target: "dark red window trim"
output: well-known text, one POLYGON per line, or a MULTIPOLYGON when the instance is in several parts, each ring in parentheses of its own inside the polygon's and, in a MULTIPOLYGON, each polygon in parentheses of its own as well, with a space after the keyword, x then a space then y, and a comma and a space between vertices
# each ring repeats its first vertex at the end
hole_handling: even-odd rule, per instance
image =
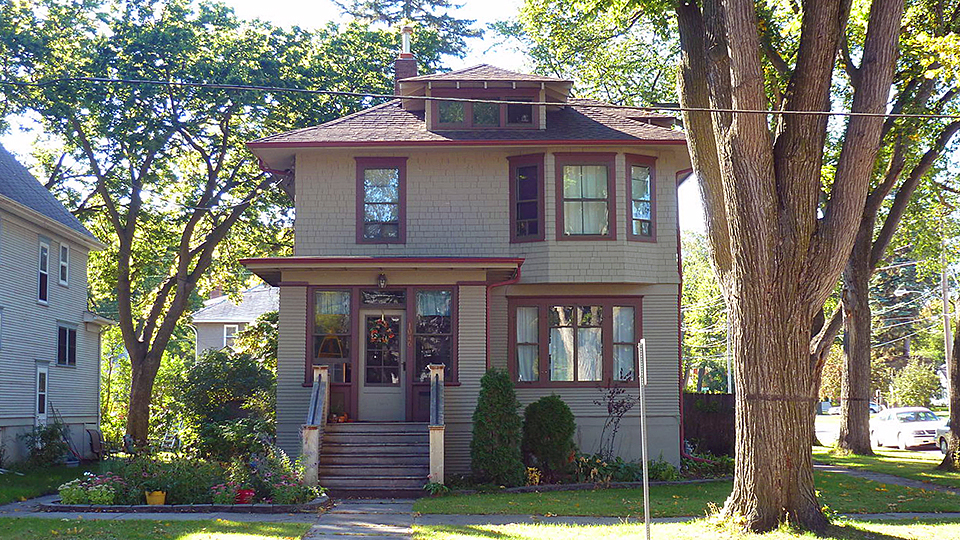
POLYGON ((556 237, 558 241, 607 240, 616 240, 617 226, 616 179, 615 153, 554 153, 556 176, 556 237), (608 211, 608 235, 564 235, 563 188, 563 167, 567 165, 603 165, 607 167, 608 211))
POLYGON ((541 241, 545 240, 544 180, 544 153, 508 157, 509 165, 509 189, 510 195, 509 199, 510 209, 510 243, 517 243, 541 241), (536 166, 538 171, 537 188, 537 211, 538 235, 517 236, 517 210, 518 198, 517 171, 519 167, 536 166))
POLYGON ((657 226, 656 175, 656 157, 633 154, 625 154, 625 177, 627 189, 626 194, 627 205, 626 222, 627 236, 628 240, 644 242, 657 242, 657 226), (651 236, 646 236, 634 234, 633 221, 633 212, 632 169, 633 165, 645 166, 650 168, 650 192, 651 214, 651 236))
MULTIPOLYGON (((507 123, 507 105, 499 104, 499 124, 495 126, 491 125, 474 125, 472 112, 473 102, 458 102, 464 105, 464 121, 456 123, 440 123, 439 118, 439 106, 442 101, 434 100, 431 103, 432 125, 429 129, 436 130, 479 130, 514 129, 539 129, 539 106, 532 106, 532 120, 530 124, 514 123, 507 123)), ((530 99, 535 102, 539 96, 539 90, 527 89, 472 89, 433 89, 431 96, 436 97, 451 97, 467 99, 478 99, 487 98, 495 100, 521 100, 530 99)))
POLYGON ((406 167, 407 157, 356 157, 356 238, 358 244, 405 244, 406 192, 406 167), (398 235, 397 239, 369 239, 364 237, 364 170, 375 168, 398 168, 399 181, 398 235))
MULTIPOLYGON (((636 381, 616 381, 612 379, 613 367, 613 306, 634 307, 635 340, 642 339, 642 296, 537 296, 525 297, 513 296, 508 298, 508 353, 508 370, 517 387, 595 387, 608 384, 636 384, 636 381), (554 305, 603 305, 604 313, 602 325, 602 345, 603 351, 601 381, 549 381, 549 327, 546 316, 547 308, 554 305), (539 352, 538 381, 524 382, 518 381, 516 358, 516 315, 518 307, 538 307, 539 341, 539 352)), ((635 373, 639 373, 639 358, 634 354, 635 373)))
MULTIPOLYGON (((356 367, 357 351, 353 343, 358 335, 359 329, 359 322, 357 318, 359 302, 359 287, 313 286, 307 286, 307 327, 305 359, 305 369, 304 386, 312 386, 313 378, 313 359, 315 328, 316 291, 345 292, 350 293, 350 354, 346 361, 356 367)), ((339 386, 350 386, 352 383, 330 383, 339 386)), ((350 379, 352 381, 358 376, 354 368, 350 379)))

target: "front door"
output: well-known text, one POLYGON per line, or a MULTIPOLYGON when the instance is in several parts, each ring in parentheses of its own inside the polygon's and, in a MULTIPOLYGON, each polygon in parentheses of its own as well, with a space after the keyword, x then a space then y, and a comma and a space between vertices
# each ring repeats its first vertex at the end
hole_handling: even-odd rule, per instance
POLYGON ((363 332, 361 340, 363 344, 360 369, 359 417, 359 421, 402 421, 406 420, 404 359, 403 312, 399 311, 371 312, 363 311, 361 320, 363 332))

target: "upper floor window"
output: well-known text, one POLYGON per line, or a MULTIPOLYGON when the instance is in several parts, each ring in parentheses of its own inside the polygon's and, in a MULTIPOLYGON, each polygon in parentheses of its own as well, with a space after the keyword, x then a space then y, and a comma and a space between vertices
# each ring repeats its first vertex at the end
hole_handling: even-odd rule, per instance
POLYGON ((70 249, 68 245, 62 244, 60 246, 59 273, 59 284, 65 286, 69 284, 70 249))
POLYGON ((505 101, 514 103, 502 103, 475 101, 433 101, 433 127, 444 129, 473 129, 515 127, 535 127, 535 108, 533 104, 516 103, 522 101, 533 101, 536 97, 527 91, 522 96, 501 94, 499 90, 477 91, 437 92, 441 97, 457 97, 475 99, 488 99, 492 101, 505 101))
POLYGON ((655 208, 655 158, 651 157, 627 154, 626 158, 628 210, 628 239, 654 242, 656 217, 655 208))
POLYGON ((357 158, 357 241, 363 243, 403 243, 405 239, 405 170, 406 158, 357 158))
POLYGON ((614 160, 615 154, 556 154, 558 212, 557 217, 558 239, 615 239, 615 215, 614 160))
POLYGON ((544 239, 543 166, 543 153, 534 155, 516 156, 508 158, 510 170, 510 202, 511 242, 539 241, 544 239))
POLYGON ((60 325, 62 326, 58 326, 57 355, 57 365, 76 365, 77 349, 77 328, 60 325))
POLYGON ((49 265, 49 259, 50 245, 49 241, 42 239, 39 244, 38 269, 38 302, 47 303, 48 299, 49 265))
POLYGON ((636 344, 640 336, 639 318, 640 298, 606 298, 570 297, 566 298, 510 298, 511 336, 511 371, 516 381, 522 383, 596 383, 602 381, 633 381, 637 372, 636 344))

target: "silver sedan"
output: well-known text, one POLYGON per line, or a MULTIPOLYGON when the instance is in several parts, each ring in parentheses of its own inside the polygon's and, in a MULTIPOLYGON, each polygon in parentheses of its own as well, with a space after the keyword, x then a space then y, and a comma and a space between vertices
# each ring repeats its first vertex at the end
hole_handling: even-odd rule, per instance
POLYGON ((870 424, 871 438, 875 446, 896 446, 904 450, 911 447, 937 444, 937 429, 943 426, 943 421, 928 409, 921 407, 903 407, 884 410, 872 419, 870 424))

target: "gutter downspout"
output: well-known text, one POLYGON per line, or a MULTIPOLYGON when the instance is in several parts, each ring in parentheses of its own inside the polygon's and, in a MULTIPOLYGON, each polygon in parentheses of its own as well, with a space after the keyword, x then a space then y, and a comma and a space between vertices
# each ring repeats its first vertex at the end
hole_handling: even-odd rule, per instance
POLYGON ((490 325, 490 317, 491 309, 490 302, 492 289, 499 287, 515 284, 521 279, 521 269, 523 262, 519 263, 513 277, 503 282, 487 284, 486 289, 486 312, 485 316, 486 362, 486 369, 489 370, 491 366, 491 348, 490 325))
MULTIPOLYGON (((680 328, 682 324, 682 311, 681 307, 682 301, 683 275, 681 240, 678 210, 677 215, 677 248, 678 274, 679 280, 677 302, 678 328, 677 338, 678 344, 678 382, 679 422, 680 454, 681 458, 703 463, 716 463, 710 460, 693 456, 686 451, 683 415, 684 374, 682 358, 682 334, 680 328)), ((677 172, 677 181, 678 185, 689 177, 692 171, 688 169, 677 172)))

